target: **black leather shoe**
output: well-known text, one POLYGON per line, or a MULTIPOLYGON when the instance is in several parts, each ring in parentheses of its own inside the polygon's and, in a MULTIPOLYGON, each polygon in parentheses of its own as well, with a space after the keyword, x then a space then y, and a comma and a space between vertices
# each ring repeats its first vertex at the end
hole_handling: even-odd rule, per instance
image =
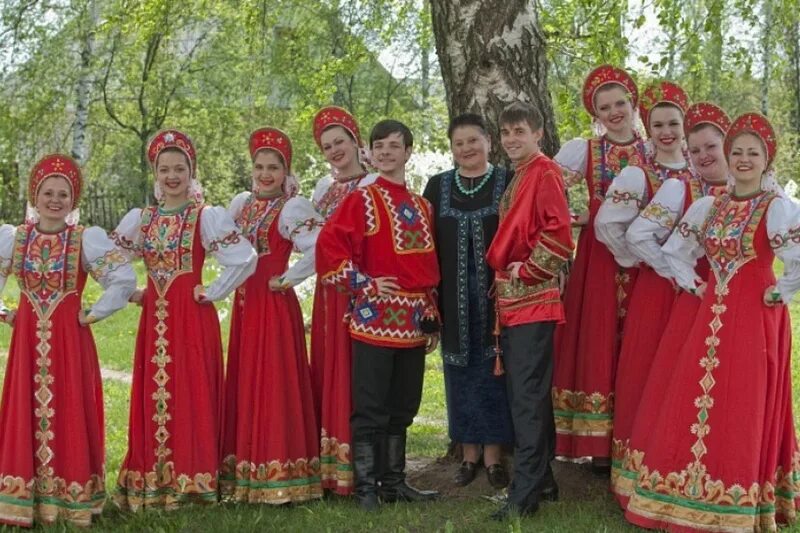
POLYGON ((602 477, 609 476, 611 471, 611 461, 607 458, 603 458, 593 457, 591 463, 591 470, 594 474, 602 477))
POLYGON ((509 485, 509 477, 507 472, 503 465, 498 463, 487 467, 487 477, 491 486, 496 489, 502 489, 509 485))
POLYGON ((491 519, 497 521, 504 521, 515 516, 523 517, 532 515, 537 512, 539 507, 538 503, 522 508, 514 504, 507 503, 490 516, 491 519))
POLYGON ((471 483, 476 478, 477 464, 473 462, 465 461, 461 463, 454 480, 455 485, 463 487, 471 483))
POLYGON ((559 489, 557 484, 553 483, 552 485, 542 490, 540 494, 540 500, 550 502, 557 502, 559 498, 559 489))

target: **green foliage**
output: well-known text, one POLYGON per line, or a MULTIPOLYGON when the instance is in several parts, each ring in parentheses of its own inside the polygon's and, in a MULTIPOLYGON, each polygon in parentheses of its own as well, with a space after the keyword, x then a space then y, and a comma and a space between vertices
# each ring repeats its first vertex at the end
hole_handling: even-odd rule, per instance
POLYGON ((70 0, 56 4, 8 0, 1 11, 0 30, 10 37, 0 45, 0 73, 4 88, 0 93, 0 161, 19 161, 23 177, 38 155, 55 150, 70 152, 81 44, 91 31, 96 43, 91 61, 91 90, 88 132, 90 155, 85 170, 89 181, 127 193, 133 205, 144 203, 153 185, 144 150, 149 139, 159 128, 174 127, 186 130, 197 144, 199 174, 210 202, 226 204, 235 193, 249 186, 248 134, 255 128, 269 125, 284 129, 294 141, 294 168, 307 194, 326 167, 311 137, 311 119, 318 108, 333 103, 350 109, 358 118, 365 136, 375 121, 390 116, 406 121, 418 135, 418 147, 444 147, 438 134, 447 120, 444 100, 423 95, 424 86, 441 86, 437 69, 430 68, 431 34, 429 15, 414 0, 338 0, 334 2, 303 0, 215 2, 200 0, 179 3, 162 0, 70 0), (376 58, 388 46, 404 47, 392 74, 376 58), (423 52, 427 52, 426 79, 421 79, 423 52), (96 21, 89 15, 93 5, 100 10, 96 21))

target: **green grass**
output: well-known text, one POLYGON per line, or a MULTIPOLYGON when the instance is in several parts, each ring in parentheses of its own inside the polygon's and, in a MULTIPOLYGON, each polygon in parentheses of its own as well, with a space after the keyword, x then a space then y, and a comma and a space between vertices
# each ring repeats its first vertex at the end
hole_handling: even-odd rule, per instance
MULTIPOLYGON (((586 498, 545 505, 535 517, 502 524, 491 522, 487 518, 497 505, 481 498, 461 496, 432 504, 416 505, 400 504, 385 506, 376 514, 363 513, 350 500, 336 498, 304 505, 276 508, 267 506, 223 504, 206 507, 192 507, 169 513, 149 512, 133 515, 121 512, 109 503, 93 529, 97 531, 255 531, 260 530, 340 532, 362 530, 393 532, 431 531, 446 532, 466 531, 507 532, 525 531, 572 532, 624 532, 637 530, 625 522, 619 509, 601 483, 593 483, 586 498)), ((433 458, 443 455, 448 442, 441 357, 432 355, 427 358, 423 399, 418 417, 409 434, 409 456, 433 458)), ((138 307, 130 306, 112 317, 93 326, 102 367, 130 373, 140 311, 138 307)), ((107 486, 112 491, 126 447, 130 385, 108 379, 104 384, 106 420, 107 486)), ((2 298, 8 306, 15 306, 20 294, 15 283, 10 279, 2 298)), ((800 365, 795 347, 792 374, 795 391, 800 391, 800 365)), ((794 335, 800 335, 800 302, 791 305, 794 335)), ((85 293, 85 301, 92 302, 99 295, 99 286, 90 278, 85 293)), ((4 353, 10 337, 10 328, 0 326, 0 354, 4 353)), ((43 529, 49 531, 79 531, 65 523, 43 529)), ((223 311, 223 341, 227 341, 229 315, 223 311)), ((800 415, 800 394, 794 394, 794 413, 800 415)), ((144 274, 140 264, 137 268, 140 284, 144 284, 144 274)), ((0 381, 5 370, 4 360, 0 359, 0 381)), ((216 306, 227 312, 230 301, 216 306)), ((800 532, 800 525, 783 530, 800 532)), ((309 302, 304 302, 304 309, 310 309, 309 302)), ((310 319, 310 311, 305 311, 306 320, 310 319)), ((212 274, 213 266, 209 266, 207 274, 212 274)))

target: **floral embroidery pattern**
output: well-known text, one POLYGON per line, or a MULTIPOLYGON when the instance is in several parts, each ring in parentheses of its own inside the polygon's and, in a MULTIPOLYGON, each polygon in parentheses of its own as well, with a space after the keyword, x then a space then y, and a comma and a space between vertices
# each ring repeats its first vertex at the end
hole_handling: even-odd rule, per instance
POLYGON ((800 244, 800 227, 795 226, 789 229, 786 233, 774 235, 770 240, 770 247, 774 250, 779 250, 793 244, 800 244))
POLYGON ((213 503, 217 501, 217 473, 197 473, 193 477, 185 474, 175 475, 173 461, 157 465, 154 470, 145 473, 124 469, 120 472, 114 501, 120 508, 134 512, 144 506, 162 508, 166 510, 172 510, 178 508, 179 504, 187 502, 204 502, 213 503))
POLYGON ((594 199, 602 201, 605 197, 610 184, 620 171, 628 166, 642 166, 645 161, 639 148, 641 143, 633 142, 626 145, 622 145, 606 142, 604 144, 606 150, 604 152, 602 139, 594 138, 589 141, 592 170, 591 181, 588 185, 594 199))
POLYGON ((233 230, 221 238, 210 241, 208 245, 208 251, 213 253, 225 248, 231 245, 239 243, 241 235, 238 230, 233 230))
POLYGON ((22 291, 29 300, 40 319, 48 318, 61 300, 69 294, 77 290, 77 283, 80 264, 80 255, 83 227, 70 227, 57 234, 42 234, 32 225, 18 227, 16 235, 13 264, 13 270, 21 284, 22 291))
POLYGON ((659 226, 668 230, 672 230, 675 224, 678 214, 672 211, 665 206, 655 201, 651 201, 642 211, 641 215, 643 218, 652 222, 659 226))
POLYGON ((142 242, 142 255, 150 278, 153 282, 159 295, 165 295, 174 278, 192 271, 192 251, 195 229, 202 208, 194 204, 190 204, 181 212, 174 214, 161 213, 157 207, 151 207, 143 211, 141 224, 142 242))
POLYGON ((557 432, 564 434, 588 436, 609 437, 613 432, 612 420, 614 397, 613 393, 606 396, 598 392, 589 393, 581 391, 573 391, 554 387, 551 391, 557 432))
POLYGON ((350 445, 335 438, 328 436, 327 430, 323 427, 321 430, 320 471, 320 476, 323 481, 331 481, 335 482, 338 488, 345 488, 351 491, 353 487, 354 481, 350 451, 350 445))
POLYGON ((642 199, 640 195, 630 191, 623 191, 616 189, 612 193, 611 199, 614 204, 625 204, 623 205, 635 204, 639 210, 641 208, 643 203, 642 199))
POLYGON ((320 463, 317 457, 297 459, 283 463, 276 460, 258 464, 247 461, 238 461, 236 456, 230 455, 224 459, 221 477, 222 497, 241 502, 277 504, 292 502, 301 502, 323 497, 320 479, 320 463))
POLYGON ((353 191, 356 189, 364 175, 361 175, 347 181, 342 181, 334 180, 330 186, 314 207, 321 216, 326 220, 337 210, 342 200, 353 191))
POLYGON ((312 232, 318 227, 322 227, 324 222, 316 218, 308 218, 310 219, 300 220, 296 221, 294 227, 290 233, 290 239, 294 238, 294 237, 302 232, 312 232))
POLYGON ((270 228, 277 218, 288 199, 285 195, 271 199, 260 199, 251 194, 248 198, 241 212, 236 221, 242 233, 256 249, 259 257, 270 254, 269 235, 270 228))
POLYGON ((765 193, 749 200, 737 201, 726 195, 716 199, 706 219, 705 227, 700 230, 706 254, 719 283, 724 284, 745 264, 755 257, 753 243, 755 232, 771 200, 775 197, 775 193, 765 193))
POLYGON ((106 253, 88 264, 88 268, 90 273, 95 280, 101 280, 107 277, 112 272, 127 264, 128 261, 124 254, 115 248, 106 252, 106 253))

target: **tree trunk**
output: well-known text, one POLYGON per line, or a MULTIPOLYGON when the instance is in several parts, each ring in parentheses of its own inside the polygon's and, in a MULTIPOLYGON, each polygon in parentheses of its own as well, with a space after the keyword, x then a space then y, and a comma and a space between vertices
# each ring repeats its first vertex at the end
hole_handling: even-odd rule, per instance
POLYGON ((508 0, 501 2, 486 0, 430 0, 436 47, 445 87, 450 118, 465 112, 476 112, 486 119, 493 142, 491 159, 495 161, 504 160, 499 141, 498 118, 503 109, 514 101, 521 100, 531 103, 541 110, 544 120, 544 135, 541 147, 546 154, 553 155, 559 147, 551 100, 547 85, 548 62, 546 58, 545 39, 539 27, 538 16, 534 3, 526 0, 508 0))
POLYGON ((99 20, 99 8, 97 0, 88 0, 85 31, 81 48, 80 57, 79 77, 76 90, 76 112, 71 155, 81 166, 85 165, 88 155, 86 139, 89 114, 89 109, 93 76, 91 67, 95 45, 95 33, 99 20))
POLYGON ((763 72, 761 80, 761 113, 768 116, 769 110, 769 89, 771 73, 772 44, 771 39, 771 30, 773 23, 772 0, 765 0, 763 6, 763 22, 761 31, 762 57, 762 64, 763 72))
POLYGON ((719 102, 722 96, 720 84, 720 74, 723 70, 723 53, 724 47, 723 16, 724 2, 721 0, 714 0, 709 7, 707 16, 709 20, 706 25, 710 30, 708 37, 709 42, 708 51, 707 69, 710 77, 710 96, 712 101, 719 102))
POLYGON ((790 23, 788 38, 789 42, 787 49, 790 64, 788 85, 789 85, 792 98, 791 111, 791 121, 792 129, 800 138, 800 19, 796 19, 790 23))

